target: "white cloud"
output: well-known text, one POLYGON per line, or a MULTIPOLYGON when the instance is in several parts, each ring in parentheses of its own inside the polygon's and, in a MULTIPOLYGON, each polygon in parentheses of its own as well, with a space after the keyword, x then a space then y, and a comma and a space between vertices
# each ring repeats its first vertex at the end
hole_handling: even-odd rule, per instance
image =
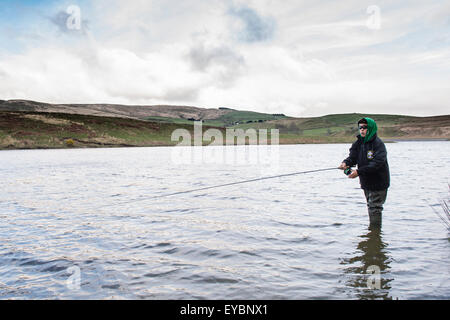
MULTIPOLYGON (((51 34, 47 27, 36 31, 42 41, 34 41, 19 53, 12 50, 0 55, 0 99, 30 99, 48 102, 63 103, 179 104, 206 107, 227 106, 257 111, 303 116, 348 112, 393 113, 426 115, 447 113, 450 91, 446 88, 450 75, 448 30, 442 32, 442 28, 450 25, 447 18, 438 11, 443 7, 435 3, 425 6, 419 2, 391 4, 380 0, 382 22, 380 30, 369 30, 366 26, 367 17, 366 8, 358 1, 333 2, 297 1, 275 2, 270 0, 262 1, 172 1, 162 0, 125 2, 117 1, 95 1, 83 16, 89 23, 89 30, 75 34, 59 32, 57 26, 51 34), (437 45, 426 37, 431 33, 445 40, 437 45)), ((62 9, 55 8, 55 16, 62 9)), ((59 18, 58 27, 64 23, 59 18)))

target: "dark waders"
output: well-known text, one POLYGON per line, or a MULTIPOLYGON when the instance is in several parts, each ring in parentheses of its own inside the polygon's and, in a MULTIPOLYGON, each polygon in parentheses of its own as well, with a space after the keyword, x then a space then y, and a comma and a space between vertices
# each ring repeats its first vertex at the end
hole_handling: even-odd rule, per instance
POLYGON ((370 222, 370 226, 381 227, 382 219, 382 215, 383 205, 385 202, 387 195, 387 190, 373 191, 364 189, 364 193, 366 198, 370 222))

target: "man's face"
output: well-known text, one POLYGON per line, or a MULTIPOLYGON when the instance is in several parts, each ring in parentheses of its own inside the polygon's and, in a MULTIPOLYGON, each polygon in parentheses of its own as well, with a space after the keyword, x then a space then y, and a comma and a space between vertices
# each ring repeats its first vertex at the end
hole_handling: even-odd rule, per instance
POLYGON ((360 124, 359 125, 359 130, 361 137, 365 138, 364 137, 366 136, 367 132, 367 124, 362 123, 360 124))

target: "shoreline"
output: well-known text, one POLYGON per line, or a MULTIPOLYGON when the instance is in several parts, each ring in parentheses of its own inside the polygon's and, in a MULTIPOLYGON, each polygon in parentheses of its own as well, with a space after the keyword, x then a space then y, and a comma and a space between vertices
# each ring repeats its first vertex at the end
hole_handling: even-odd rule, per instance
MULTIPOLYGON (((108 145, 104 145, 80 146, 67 146, 55 147, 51 146, 47 147, 46 146, 26 147, 1 147, 0 151, 27 150, 59 150, 82 149, 100 149, 123 148, 137 148, 160 147, 177 147, 177 144, 166 144, 132 145, 116 144, 118 145, 108 145)), ((440 138, 433 139, 433 138, 393 139, 380 137, 386 143, 413 142, 441 142, 445 141, 449 142, 450 139, 440 138)), ((289 142, 285 143, 279 143, 278 146, 287 145, 296 145, 315 144, 319 145, 328 144, 350 144, 354 141, 337 141, 333 142, 327 141, 319 142, 315 142, 307 142, 293 143, 289 142)), ((244 146, 244 144, 240 144, 228 145, 224 144, 223 147, 238 146, 244 146)), ((196 146, 193 145, 189 146, 181 146, 184 147, 207 147, 210 145, 196 146)), ((251 144, 254 146, 259 146, 259 144, 251 144)), ((272 146, 269 142, 266 146, 272 146)))

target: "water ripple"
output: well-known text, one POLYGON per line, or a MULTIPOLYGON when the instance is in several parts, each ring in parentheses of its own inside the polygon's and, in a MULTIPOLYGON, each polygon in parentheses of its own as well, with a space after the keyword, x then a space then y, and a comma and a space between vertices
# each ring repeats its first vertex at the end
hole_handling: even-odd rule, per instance
MULTIPOLYGON (((193 164, 181 167, 171 163, 171 148, 158 148, 83 150, 39 150, 0 152, 3 187, 0 199, 0 298, 5 299, 320 299, 385 299, 398 297, 405 299, 446 299, 450 290, 450 236, 427 202, 439 210, 437 194, 447 195, 450 144, 446 142, 432 143, 411 142, 388 144, 392 183, 385 207, 382 230, 369 230, 365 198, 356 180, 347 179, 338 171, 255 182, 189 194, 182 194, 155 200, 152 196, 276 174, 254 165, 224 166, 193 164), (380 267, 381 289, 367 290, 368 268, 380 267), (421 170, 426 161, 428 170, 421 170)), ((345 158, 349 145, 302 145, 280 146, 279 173, 294 172, 313 167, 330 167, 345 158)))

